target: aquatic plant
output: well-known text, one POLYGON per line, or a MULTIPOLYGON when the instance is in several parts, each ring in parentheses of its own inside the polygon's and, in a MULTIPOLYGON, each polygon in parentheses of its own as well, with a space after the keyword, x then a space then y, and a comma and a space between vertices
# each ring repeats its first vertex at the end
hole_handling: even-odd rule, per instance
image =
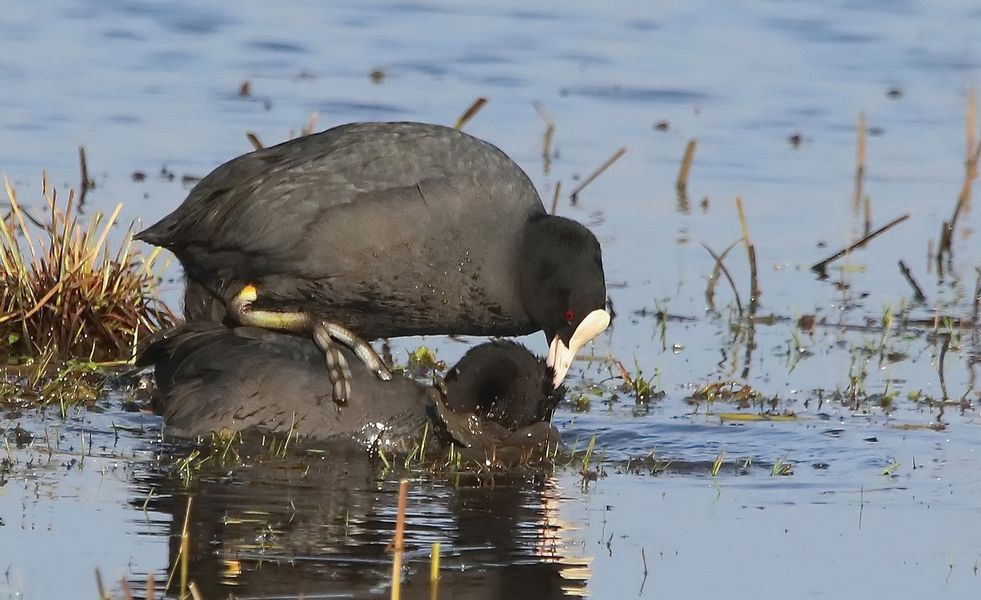
POLYGON ((8 181, 3 180, 11 210, 0 223, 0 339, 5 364, 22 363, 31 358, 44 357, 59 359, 85 357, 91 360, 129 360, 139 340, 174 321, 173 313, 156 297, 158 249, 146 256, 132 246, 132 226, 116 250, 112 251, 108 238, 123 205, 118 205, 107 220, 98 212, 85 223, 80 222, 73 192, 69 192, 67 202, 59 208, 57 197, 44 178, 42 192, 49 219, 44 223, 22 207, 8 181))

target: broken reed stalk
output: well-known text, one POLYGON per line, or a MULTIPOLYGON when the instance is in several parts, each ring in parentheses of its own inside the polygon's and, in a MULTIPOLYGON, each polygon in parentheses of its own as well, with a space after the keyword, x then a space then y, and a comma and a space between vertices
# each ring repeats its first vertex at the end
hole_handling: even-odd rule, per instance
POLYGON ((247 131, 246 136, 248 140, 255 150, 261 150, 265 147, 257 135, 257 134, 252 131, 247 131))
POLYGON ((938 374, 942 392, 942 396, 941 400, 945 403, 948 399, 948 394, 945 381, 944 368, 944 360, 950 344, 951 337, 949 333, 943 335, 943 345, 942 345, 938 362, 938 374))
POLYGON ((910 214, 905 214, 891 221, 885 225, 863 237, 863 238, 839 251, 825 259, 818 262, 811 266, 810 269, 820 274, 825 274, 827 266, 832 262, 856 249, 864 246, 873 239, 909 218, 910 214))
POLYGON ((542 155, 543 161, 543 174, 548 175, 550 171, 551 161, 551 147, 554 130, 554 125, 548 125, 544 134, 542 155))
POLYGON ((405 525, 405 516, 407 504, 408 480, 400 480, 398 502, 396 527, 393 544, 394 552, 392 572, 391 600, 400 600, 400 592, 401 576, 402 572, 403 544, 405 525))
POLYGON ((970 200, 973 184, 978 175, 978 164, 981 159, 981 144, 977 140, 975 133, 976 129, 976 94, 973 89, 969 99, 967 115, 967 142, 974 145, 968 147, 965 179, 960 190, 953 214, 949 221, 943 221, 936 259, 938 274, 942 279, 943 273, 943 259, 951 254, 953 235, 960 215, 965 209, 970 200))
POLYGON ((556 182, 556 183, 553 195, 550 214, 555 215, 557 211, 561 188, 561 180, 556 182))
POLYGON ((182 528, 180 543, 180 597, 184 598, 188 595, 189 573, 189 547, 190 543, 189 534, 189 522, 191 511, 192 501, 193 497, 189 496, 186 508, 185 519, 182 528))
POLYGON ((919 303, 925 302, 926 298, 921 288, 916 281, 907 265, 902 260, 898 260, 898 264, 900 271, 913 290, 914 294, 914 300, 919 303))
POLYGON ((101 572, 99 568, 95 568, 95 576, 97 588, 100 600, 112 600, 107 594, 102 580, 101 572))
POLYGON ((192 499, 189 495, 178 550, 177 562, 170 571, 163 588, 165 592, 170 588, 176 574, 179 569, 180 571, 181 584, 179 598, 183 599, 187 597, 188 589, 187 585, 188 567, 189 539, 189 520, 191 512, 192 499))
POLYGON ((120 587, 122 596, 122 600, 133 600, 133 596, 128 582, 125 577, 121 577, 120 583, 120 587))
POLYGON ((454 125, 454 129, 462 129, 476 114, 489 101, 484 97, 478 97, 470 106, 456 121, 454 125))
POLYGON ((441 554, 441 544, 435 541, 432 545, 431 555, 430 574, 429 580, 430 584, 430 598, 434 600, 438 598, 438 585, 440 568, 441 554))
POLYGON ((863 212, 864 216, 863 223, 863 235, 868 235, 871 230, 872 217, 871 200, 870 196, 866 194, 863 200, 863 212))
POLYGON ((573 202, 577 201, 579 193, 584 189, 627 152, 627 147, 624 146, 620 148, 586 178, 576 186, 570 194, 569 197, 573 202))
POLYGON ((539 115, 546 124, 546 129, 543 135, 542 157, 543 163, 543 174, 547 176, 550 172, 552 148, 552 141, 555 129, 555 124, 541 103, 536 101, 533 105, 539 115))
POLYGON ((312 112, 309 120, 306 126, 301 128, 301 136, 304 136, 312 134, 315 131, 319 117, 319 114, 316 112, 312 112))
POLYGON ((980 322, 981 323, 981 307, 981 267, 976 267, 976 276, 977 276, 973 302, 972 321, 976 328, 980 322))
POLYGON ((860 206, 863 196, 863 188, 866 159, 866 122, 864 113, 860 113, 857 126, 856 159, 855 186, 853 201, 853 210, 857 212, 860 206))
POLYGON ((724 275, 729 283, 734 295, 738 313, 741 317, 743 314, 743 309, 738 290, 731 275, 723 262, 725 257, 741 240, 731 243, 721 255, 717 255, 706 243, 701 244, 709 253, 715 261, 715 266, 706 290, 706 298, 710 308, 714 311, 714 288, 720 273, 724 275))
POLYGON ((758 274, 755 247, 750 238, 741 197, 737 196, 735 201, 741 229, 743 242, 747 252, 747 256, 749 264, 751 281, 751 294, 749 308, 750 315, 754 314, 758 303, 761 292, 758 283, 758 274))
POLYGON ((622 362, 614 358, 612 359, 613 363, 619 371, 621 377, 628 386, 633 387, 634 383, 633 379, 622 363, 622 362))
POLYGON ((969 93, 966 120, 966 158, 965 163, 967 179, 973 179, 977 177, 977 161, 971 161, 977 145, 977 92, 976 88, 972 88, 969 93))
POLYGON ((957 203, 951 220, 949 229, 952 231, 960 214, 970 199, 972 185, 977 176, 977 167, 978 163, 981 158, 981 143, 975 146, 973 154, 971 154, 968 163, 968 176, 965 181, 959 194, 957 203))
POLYGON ((676 188, 682 195, 687 189, 687 182, 697 145, 697 139, 691 139, 687 144, 683 157, 676 182, 676 188))
POLYGON ((78 149, 79 151, 80 173, 81 179, 79 200, 80 204, 84 203, 85 197, 88 190, 95 188, 96 185, 94 181, 90 178, 88 168, 84 145, 80 145, 78 149))
POLYGON ((198 589, 196 583, 191 582, 189 586, 189 590, 192 600, 203 600, 203 596, 198 589))

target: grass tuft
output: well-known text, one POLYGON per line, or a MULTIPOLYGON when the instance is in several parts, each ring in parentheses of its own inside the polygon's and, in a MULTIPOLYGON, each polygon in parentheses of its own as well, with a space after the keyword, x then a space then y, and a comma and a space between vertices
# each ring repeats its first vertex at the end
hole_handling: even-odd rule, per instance
POLYGON ((123 205, 118 205, 107 220, 98 212, 85 223, 80 222, 72 191, 63 207, 59 207, 56 194, 44 179, 42 195, 49 215, 45 222, 27 213, 18 202, 16 193, 5 177, 4 184, 10 207, 7 217, 0 222, 0 339, 7 364, 19 364, 38 357, 47 357, 57 360, 82 357, 102 361, 127 360, 132 357, 139 340, 174 321, 173 313, 155 297, 157 250, 146 256, 133 248, 132 225, 116 250, 111 249, 108 238, 123 205))

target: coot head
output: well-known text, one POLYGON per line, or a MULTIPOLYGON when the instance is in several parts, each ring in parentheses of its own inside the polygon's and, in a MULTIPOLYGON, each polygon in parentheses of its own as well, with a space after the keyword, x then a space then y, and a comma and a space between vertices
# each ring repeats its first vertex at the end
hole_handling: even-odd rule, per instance
POLYGON ((501 340, 482 344, 469 350, 446 375, 446 405, 457 413, 470 412, 485 420, 496 422, 511 431, 536 423, 550 420, 555 407, 561 398, 561 391, 554 388, 552 371, 543 360, 536 358, 523 346, 514 342, 501 340))
POLYGON ((593 234, 584 226, 572 220, 554 216, 540 215, 531 220, 525 230, 523 260, 520 271, 520 290, 522 302, 530 316, 543 329, 549 344, 547 365, 554 370, 553 384, 557 387, 564 379, 577 352, 587 343, 605 330, 609 325, 611 316, 606 310, 606 289, 600 244, 593 234))

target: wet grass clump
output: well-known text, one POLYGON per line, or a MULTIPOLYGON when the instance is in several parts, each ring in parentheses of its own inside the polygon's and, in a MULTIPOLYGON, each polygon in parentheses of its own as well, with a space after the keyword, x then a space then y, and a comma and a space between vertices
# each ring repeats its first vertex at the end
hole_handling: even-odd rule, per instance
POLYGON ((5 179, 4 183, 10 207, 8 215, 0 223, 0 342, 5 365, 23 365, 83 358, 92 361, 114 361, 130 359, 139 340, 174 321, 173 313, 155 296, 157 251, 145 256, 133 248, 132 226, 114 252, 107 239, 123 205, 119 204, 107 220, 98 212, 84 223, 79 220, 72 192, 62 210, 55 194, 44 181, 42 194, 48 214, 43 220, 28 213, 18 202, 15 192, 5 179))

